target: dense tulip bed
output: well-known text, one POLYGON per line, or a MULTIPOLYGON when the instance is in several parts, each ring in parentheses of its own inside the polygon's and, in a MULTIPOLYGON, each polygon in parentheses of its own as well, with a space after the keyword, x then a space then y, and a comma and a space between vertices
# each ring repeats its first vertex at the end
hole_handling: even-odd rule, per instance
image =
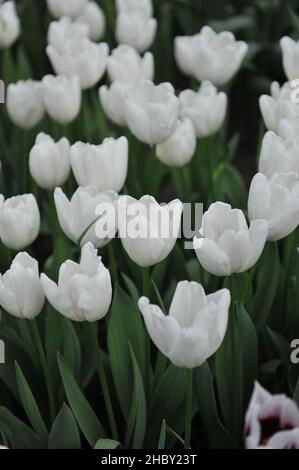
POLYGON ((299 5, 297 1, 226 2, 198 0, 21 0, 0 2, 0 32, 2 95, 0 137, 1 169, 0 184, 0 448, 19 449, 220 449, 299 449, 299 133, 299 5))

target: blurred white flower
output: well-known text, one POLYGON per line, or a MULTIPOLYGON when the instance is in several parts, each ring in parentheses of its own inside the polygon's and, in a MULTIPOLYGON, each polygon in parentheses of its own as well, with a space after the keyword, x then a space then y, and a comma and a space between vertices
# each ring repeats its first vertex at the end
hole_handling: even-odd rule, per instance
POLYGON ((50 12, 54 17, 59 18, 63 16, 69 16, 73 18, 77 18, 82 12, 84 8, 87 4, 89 0, 47 0, 48 8, 50 12))
POLYGON ((182 72, 195 78, 200 81, 208 80, 215 85, 222 85, 230 81, 239 69, 246 54, 248 47, 246 43, 242 41, 236 41, 235 36, 230 32, 222 32, 218 34, 212 30, 209 26, 204 26, 198 34, 191 36, 177 37, 175 40, 175 55, 177 63, 182 72))
POLYGON ((193 157, 196 149, 196 137, 193 125, 191 120, 187 118, 178 119, 175 130, 168 140, 161 144, 157 145, 156 152, 157 158, 163 163, 168 166, 175 167, 181 167, 189 163, 193 157))
POLYGON ((101 239, 96 235, 95 228, 98 217, 96 214, 96 208, 101 203, 117 204, 118 195, 112 191, 99 192, 96 186, 91 185, 86 187, 79 187, 73 195, 70 201, 60 188, 56 188, 54 194, 55 203, 59 222, 62 229, 68 238, 76 243, 80 242, 81 247, 90 240, 96 248, 101 248, 107 244, 117 231, 117 227, 114 225, 113 231, 108 237, 101 239))
POLYGON ((153 80, 154 74, 154 59, 152 53, 148 52, 142 57, 139 54, 133 47, 122 44, 112 51, 111 56, 108 58, 107 69, 109 77, 112 82, 116 81, 118 82, 127 83, 138 82, 142 80, 153 80))
POLYGON ((40 82, 29 79, 25 81, 21 80, 14 84, 10 84, 7 88, 6 107, 10 118, 15 125, 24 129, 29 129, 35 127, 40 122, 44 115, 45 111, 43 97, 43 87, 40 82))
POLYGON ((48 31, 48 36, 47 38, 48 44, 58 49, 63 49, 66 42, 73 39, 78 38, 82 38, 88 37, 89 32, 89 28, 86 24, 79 22, 73 22, 70 17, 62 17, 57 21, 52 21, 49 26, 48 31))
POLYGON ((112 298, 112 288, 110 274, 108 270, 103 264, 100 257, 97 256, 97 251, 91 243, 86 243, 82 248, 80 264, 74 262, 69 260, 62 264, 59 271, 59 275, 58 284, 49 279, 45 274, 41 274, 41 282, 46 296, 51 305, 62 315, 74 321, 83 322, 83 321, 94 322, 101 319, 107 314, 112 298))
POLYGON ((81 23, 88 26, 88 30, 89 38, 93 41, 97 42, 104 36, 106 27, 106 19, 102 9, 100 7, 95 1, 89 1, 76 21, 80 24, 81 23))
POLYGON ((299 449, 299 411, 294 401, 282 394, 278 395, 272 395, 256 382, 254 390, 246 415, 245 422, 245 445, 247 449, 267 448, 268 449, 299 449))
POLYGON ((179 103, 178 99, 175 95, 173 86, 169 83, 163 83, 157 86, 149 81, 142 81, 135 88, 130 91, 125 106, 125 115, 127 123, 132 133, 141 141, 150 145, 160 144, 166 141, 172 134, 176 125, 179 113, 179 103))
POLYGON ((148 18, 152 16, 153 14, 153 9, 152 0, 116 0, 116 4, 118 12, 119 13, 123 13, 121 12, 127 13, 138 12, 148 18))
POLYGON ((169 315, 165 315, 158 306, 149 303, 149 299, 142 297, 138 304, 146 325, 150 337, 159 350, 177 367, 192 368, 198 367, 217 351, 221 345, 227 329, 230 300, 230 293, 226 288, 209 295, 205 294, 203 287, 199 283, 183 281, 178 283, 169 311, 169 315))
POLYGON ((85 89, 93 87, 103 76, 105 72, 107 63, 107 57, 110 49, 106 43, 102 43, 98 44, 94 43, 87 38, 80 38, 69 39, 59 48, 48 45, 46 51, 48 56, 56 73, 59 75, 64 75, 70 77, 76 75, 80 78, 81 87, 85 89))
POLYGON ((38 235, 40 227, 40 215, 38 206, 35 197, 31 194, 26 194, 7 199, 0 207, 0 237, 4 245, 9 248, 18 251, 32 244, 38 235))
POLYGON ((142 53, 149 49, 154 41, 157 29, 157 20, 154 18, 148 18, 142 13, 136 12, 128 13, 122 12, 117 16, 116 25, 116 39, 119 44, 126 44, 136 49, 141 53, 142 53))
POLYGON ((119 198, 118 211, 119 234, 123 246, 130 258, 141 267, 148 267, 163 261, 170 253, 174 247, 178 237, 180 230, 183 207, 181 201, 175 200, 166 205, 159 205, 153 197, 149 196, 143 196, 139 201, 129 196, 122 196, 119 198))
POLYGON ((134 88, 134 84, 125 84, 117 82, 113 82, 109 88, 105 85, 101 86, 99 90, 99 97, 104 111, 107 117, 113 122, 118 125, 122 126, 126 126, 127 124, 125 113, 125 104, 130 91, 134 88))
POLYGON ((48 75, 44 77, 42 81, 44 93, 44 102, 46 111, 51 118, 57 122, 64 125, 69 123, 77 117, 80 111, 81 103, 81 88, 79 79, 77 76, 67 77, 62 75, 58 76, 48 75))
POLYGON ((284 72, 289 80, 298 79, 299 77, 299 41, 295 41, 289 37, 285 36, 280 40, 280 44, 282 51, 284 72))
POLYGON ((299 186, 298 175, 294 173, 282 174, 275 174, 271 179, 261 173, 257 173, 253 179, 251 184, 248 201, 248 211, 250 220, 259 219, 264 219, 268 221, 269 225, 269 231, 268 240, 275 241, 282 239, 292 233, 299 224, 299 186))
POLYGON ((264 173, 269 179, 276 173, 288 173, 293 172, 299 174, 299 141, 292 139, 283 139, 272 131, 268 131, 265 135, 263 141, 259 161, 259 172, 264 173))
POLYGON ((8 48, 16 41, 19 36, 21 31, 21 27, 19 18, 16 11, 16 6, 14 1, 9 1, 0 4, 0 49, 8 48))
POLYGON ((195 130, 197 138, 207 137, 217 132, 223 124, 226 115, 227 105, 227 95, 222 92, 217 93, 217 89, 209 82, 205 80, 202 84, 197 93, 191 90, 185 90, 179 95, 180 107, 180 116, 191 119, 195 130))
POLYGON ((37 261, 26 253, 22 252, 17 254, 10 267, 3 276, 0 273, 0 304, 6 311, 17 318, 26 319, 33 319, 38 315, 39 315, 43 307, 45 299, 39 276, 39 270, 37 261))
POLYGON ((56 142, 48 135, 43 133, 39 133, 36 138, 35 144, 31 150, 30 154, 29 163, 30 172, 32 177, 39 186, 44 189, 51 190, 64 184, 70 173, 70 144, 67 138, 63 138, 56 142))
POLYGON ((80 142, 75 143, 71 148, 71 164, 74 175, 78 184, 81 186, 95 185, 99 191, 112 190, 119 193, 124 186, 128 170, 128 141, 125 136, 118 139, 106 138, 101 145, 93 145, 80 142))
POLYGON ((200 232, 201 238, 194 238, 193 244, 199 261, 205 270, 217 276, 228 276, 234 273, 241 273, 251 268, 258 260, 264 248, 269 230, 267 220, 252 220, 249 229, 244 215, 242 211, 238 209, 232 209, 230 205, 220 202, 216 202, 204 213, 200 232))

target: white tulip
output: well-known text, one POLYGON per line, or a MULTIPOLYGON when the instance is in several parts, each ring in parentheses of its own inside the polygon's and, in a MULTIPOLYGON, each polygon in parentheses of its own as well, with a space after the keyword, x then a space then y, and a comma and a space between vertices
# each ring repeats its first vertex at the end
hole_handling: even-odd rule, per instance
POLYGON ((80 265, 70 260, 60 266, 58 284, 49 279, 45 274, 41 274, 41 282, 46 296, 51 305, 62 315, 74 321, 81 322, 85 321, 90 322, 94 322, 101 319, 106 315, 110 305, 112 297, 112 288, 110 274, 103 264, 100 257, 97 256, 97 251, 90 242, 84 245, 82 249, 80 265))
POLYGON ((44 102, 46 111, 51 118, 57 122, 64 125, 69 123, 77 117, 80 111, 81 103, 81 88, 79 79, 77 76, 67 77, 62 75, 58 76, 46 75, 42 81, 44 92, 44 102))
POLYGON ((99 97, 104 111, 106 115, 111 121, 120 126, 126 126, 127 124, 125 114, 125 104, 128 97, 130 91, 134 88, 134 84, 126 84, 115 82, 111 84, 110 88, 104 85, 99 89, 99 97))
POLYGON ((148 52, 142 57, 139 54, 133 47, 122 44, 112 51, 112 55, 108 58, 107 69, 109 77, 112 82, 116 81, 118 82, 127 83, 138 82, 144 80, 153 80, 154 74, 154 59, 152 53, 148 52))
POLYGON ((264 219, 268 221, 269 225, 269 233, 268 240, 273 241, 279 240, 287 236, 294 231, 299 224, 299 186, 298 177, 295 173, 281 174, 275 174, 270 180, 263 173, 257 173, 253 179, 250 187, 248 203, 249 220, 260 219, 264 219))
POLYGON ((119 214, 118 220, 119 226, 119 234, 123 247, 131 259, 141 267, 148 267, 163 261, 170 253, 174 247, 180 232, 181 218, 183 207, 182 203, 178 200, 173 201, 167 205, 159 205, 153 197, 147 196, 143 196, 139 201, 128 196, 121 196, 118 204, 119 214))
POLYGON ((38 262, 26 253, 22 252, 17 254, 12 263, 9 270, 7 270, 3 276, 0 273, 0 304, 8 313, 18 318, 25 319, 33 319, 38 315, 39 315, 43 307, 45 299, 39 276, 38 262))
POLYGON ((51 190, 65 183, 70 173, 70 144, 67 138, 63 138, 56 142, 48 135, 43 133, 39 133, 36 138, 35 144, 31 150, 30 154, 29 163, 30 172, 32 177, 39 186, 44 189, 51 190))
POLYGON ((59 75, 65 75, 69 77, 76 75, 79 77, 82 89, 92 88, 103 76, 106 70, 107 58, 110 49, 106 43, 102 43, 98 44, 94 43, 87 38, 74 38, 66 41, 65 44, 58 48, 49 45, 46 50, 48 56, 56 73, 59 75))
POLYGON ((116 3, 118 13, 123 13, 121 12, 127 13, 138 12, 148 18, 152 16, 153 14, 153 9, 152 0, 117 0, 116 3))
POLYGON ((299 64, 298 66, 299 58, 299 41, 295 41, 289 37, 285 36, 280 41, 280 45, 282 50, 283 60, 283 65, 284 71, 286 75, 289 80, 298 79, 299 77, 299 64))
POLYGON ((7 1, 7 2, 0 4, 0 49, 8 48, 16 41, 19 36, 21 31, 20 22, 19 18, 16 11, 16 6, 14 1, 7 1))
POLYGON ((264 173, 269 179, 276 173, 288 173, 293 172, 299 174, 299 140, 283 139, 270 130, 265 135, 263 140, 259 162, 259 172, 264 173))
POLYGON ((279 127, 279 135, 284 139, 298 140, 299 132, 299 114, 289 114, 288 116, 282 119, 281 119, 279 127))
POLYGON ((193 245, 200 263, 209 272, 217 276, 228 276, 234 273, 241 273, 251 268, 258 260, 264 248, 267 239, 269 228, 266 220, 252 220, 249 229, 244 215, 242 211, 238 209, 232 209, 230 205, 220 202, 216 202, 210 206, 209 210, 203 215, 202 226, 200 232, 203 238, 194 238, 193 245))
POLYGON ((96 42, 100 40, 104 36, 106 27, 106 19, 102 9, 100 7, 95 1, 89 1, 78 18, 77 17, 77 22, 87 26, 89 33, 89 37, 92 41, 96 42))
POLYGON ((180 116, 191 119, 197 136, 199 138, 210 136, 218 131, 222 125, 226 115, 227 105, 227 96, 224 92, 217 93, 217 89, 209 82, 205 80, 202 84, 197 93, 191 90, 186 90, 181 93, 179 97, 180 105, 180 116))
POLYGON ((128 141, 124 136, 116 140, 112 138, 106 138, 101 145, 94 145, 78 142, 71 147, 71 164, 74 175, 78 184, 81 186, 95 185, 99 191, 112 190, 119 193, 124 186, 128 170, 128 141))
POLYGON ((129 92, 125 107, 125 114, 126 120, 131 131, 139 140, 150 145, 160 144, 166 141, 172 134, 176 125, 179 113, 179 103, 178 99, 175 95, 173 86, 169 83, 163 83, 157 86, 149 81, 139 82, 137 86, 129 92))
POLYGON ((157 20, 154 18, 148 18, 141 13, 137 12, 131 13, 121 13, 117 16, 116 25, 116 39, 119 44, 126 44, 138 50, 141 54, 150 48, 154 41, 157 29, 157 20))
POLYGON ((144 297, 140 299, 138 304, 146 325, 150 337, 159 350, 177 367, 192 368, 199 367, 218 350, 222 343, 227 329, 229 308, 231 299, 229 290, 223 289, 207 296, 202 286, 195 282, 182 281, 178 283, 169 311, 169 315, 165 315, 157 305, 150 304, 148 299, 144 297))
POLYGON ((157 145, 156 152, 157 158, 163 163, 168 166, 175 167, 181 167, 189 163, 193 158, 196 148, 196 137, 193 125, 191 120, 187 118, 178 119, 175 130, 168 140, 163 143, 164 144, 157 145))
POLYGON ((115 225, 110 235, 102 239, 96 235, 95 226, 98 219, 96 212, 97 206, 102 203, 108 203, 114 205, 117 203, 117 194, 111 191, 101 192, 94 186, 91 185, 86 187, 79 187, 75 192, 70 201, 68 199, 60 188, 56 188, 54 194, 55 203, 59 222, 62 229, 68 238, 77 244, 80 240, 81 247, 90 240, 96 248, 101 248, 107 244, 115 234, 117 229, 115 225))
POLYGON ((248 49, 247 43, 240 41, 236 41, 235 36, 230 32, 222 32, 218 34, 212 30, 209 26, 204 26, 198 34, 194 36, 177 37, 175 40, 175 55, 177 63, 182 72, 195 78, 200 81, 208 80, 215 85, 222 85, 230 81, 239 69, 248 49))
POLYGON ((32 244, 38 235, 40 227, 40 215, 38 206, 35 197, 31 194, 26 194, 7 199, 0 208, 0 237, 5 246, 14 250, 20 250, 32 244))
POLYGON ((50 12, 54 17, 59 18, 63 16, 69 16, 73 18, 77 18, 82 12, 88 1, 89 0, 47 0, 48 8, 50 12))
POLYGON ((49 26, 48 30, 48 34, 47 41, 48 39, 48 44, 58 49, 63 49, 65 43, 70 40, 80 37, 82 39, 89 36, 89 29, 88 25, 80 22, 73 22, 70 17, 62 17, 57 21, 52 21, 49 26))
POLYGON ((43 88, 41 82, 30 80, 23 81, 21 80, 14 84, 10 84, 7 88, 7 92, 6 105, 9 116, 15 125, 24 129, 29 129, 35 127, 40 122, 44 115, 43 88))

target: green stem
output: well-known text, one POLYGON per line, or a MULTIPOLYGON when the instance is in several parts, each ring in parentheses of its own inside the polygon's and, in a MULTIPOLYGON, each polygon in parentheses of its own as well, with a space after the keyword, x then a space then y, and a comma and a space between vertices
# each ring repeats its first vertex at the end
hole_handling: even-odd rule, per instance
POLYGON ((39 356, 40 361, 43 371, 47 389, 49 401, 50 410, 51 422, 53 422, 56 416, 54 395, 50 372, 47 361, 44 349, 41 338, 36 320, 30 320, 30 324, 32 332, 36 346, 39 356))
POLYGON ((111 272, 113 283, 117 283, 118 281, 118 275, 117 264, 115 259, 113 247, 112 243, 112 239, 108 244, 107 249, 108 249, 109 265, 110 263, 111 272))
POLYGON ((107 380, 105 370, 104 362, 102 352, 99 346, 97 332, 96 323, 88 323, 89 332, 94 349, 96 360, 97 369, 102 390, 106 406, 110 427, 112 432, 112 436, 115 440, 119 440, 118 433, 114 414, 107 380))
POLYGON ((191 436, 192 418, 192 403, 193 397, 192 399, 193 385, 193 369, 187 369, 187 385, 186 406, 186 414, 185 435, 185 449, 190 449, 191 436))
POLYGON ((28 131, 23 129, 22 134, 22 149, 21 153, 22 163, 21 167, 22 171, 22 176, 21 174, 22 182, 22 189, 23 193, 27 192, 28 172, 28 164, 29 166, 28 157, 28 131))
POLYGON ((143 296, 148 297, 149 297, 150 291, 150 271, 148 267, 144 267, 146 268, 143 268, 143 296))

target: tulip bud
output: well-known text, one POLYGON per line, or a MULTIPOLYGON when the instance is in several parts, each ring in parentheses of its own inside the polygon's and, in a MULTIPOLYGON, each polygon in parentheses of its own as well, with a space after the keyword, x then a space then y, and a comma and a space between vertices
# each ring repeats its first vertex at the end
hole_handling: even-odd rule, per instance
POLYGON ((112 288, 110 274, 103 264, 100 257, 97 256, 97 250, 93 247, 92 243, 86 243, 82 248, 80 265, 69 260, 62 264, 59 271, 59 275, 58 284, 49 279, 45 274, 41 274, 41 280, 46 297, 55 310, 64 316, 74 321, 81 322, 85 321, 90 322, 94 322, 101 319, 106 315, 110 305, 112 297, 112 288))
POLYGON ((222 32, 218 34, 212 30, 209 26, 204 26, 198 35, 193 36, 177 37, 175 40, 175 55, 177 63, 182 72, 193 77, 202 82, 207 80, 218 86, 226 83, 232 79, 239 69, 248 49, 247 43, 240 41, 236 41, 235 36, 230 32, 222 32))
POLYGON ((89 0, 47 0, 48 8, 50 12, 54 17, 59 18, 63 16, 68 16, 73 18, 77 18, 82 12, 88 1, 89 0))
POLYGON ((65 44, 58 48, 49 45, 46 50, 48 56, 57 75, 64 75, 68 77, 78 76, 83 89, 92 88, 103 76, 106 69, 107 58, 109 50, 108 45, 105 43, 95 44, 87 38, 76 38, 67 40, 65 44))
POLYGON ((152 0, 116 0, 116 4, 118 12, 119 13, 127 13, 138 12, 148 18, 152 16, 153 14, 153 9, 152 0))
POLYGON ((0 237, 4 245, 9 248, 15 250, 20 250, 32 244, 38 235, 40 227, 40 215, 37 203, 35 197, 31 194, 26 194, 24 195, 16 196, 6 200, 0 209, 0 237))
POLYGON ((7 96, 6 105, 9 116, 15 125, 24 129, 29 129, 35 127, 40 122, 44 115, 43 88, 41 83, 33 80, 27 80, 25 81, 19 81, 15 84, 10 84, 7 88, 7 96))
POLYGON ((20 26, 20 21, 16 11, 15 1, 8 1, 0 5, 0 49, 8 48, 16 41, 20 34, 21 29, 20 26))
POLYGON ((70 144, 67 138, 63 138, 56 143, 51 137, 41 132, 36 138, 35 144, 31 150, 29 162, 30 171, 31 175, 37 184, 43 189, 52 190, 58 186, 63 185, 69 176, 70 170, 70 144))
POLYGON ((270 130, 265 135, 263 140, 259 162, 259 172, 264 173, 269 179, 276 173, 288 173, 293 172, 299 174, 299 161, 298 157, 299 153, 299 141, 288 139, 287 140, 283 139, 270 130))
POLYGON ((269 393, 256 382, 252 397, 246 414, 245 423, 245 444, 247 449, 267 448, 268 449, 299 449, 299 411, 294 401, 284 395, 272 395, 269 393))
POLYGON ((295 230, 299 223, 299 186, 298 177, 295 173, 281 174, 275 174, 271 179, 259 172, 253 179, 250 188, 248 202, 248 211, 250 220, 259 219, 264 219, 268 221, 269 225, 269 231, 268 240, 273 241, 279 240, 287 236, 295 230))
POLYGON ((156 151, 157 157, 161 162, 168 166, 175 167, 181 167, 189 163, 193 158, 196 148, 196 137, 193 125, 191 119, 185 118, 177 121, 176 127, 173 133, 168 140, 163 143, 164 144, 157 145, 156 151))
POLYGON ((48 31, 48 44, 58 49, 63 49, 64 45, 67 41, 72 40, 79 37, 83 40, 83 38, 88 37, 89 31, 88 25, 80 22, 74 22, 68 17, 62 17, 57 21, 52 21, 49 26, 48 31))
POLYGON ((104 111, 108 118, 113 122, 118 125, 123 126, 127 125, 125 114, 125 104, 130 91, 134 88, 134 85, 129 84, 125 84, 114 82, 109 88, 104 85, 99 90, 99 97, 104 111))
POLYGON ((94 145, 78 142, 71 147, 71 163, 73 172, 77 182, 81 186, 95 185, 99 191, 112 190, 118 193, 123 188, 127 176, 128 166, 128 141, 124 136, 116 140, 112 138, 106 138, 101 145, 94 145))
POLYGON ((252 221, 249 229, 244 215, 242 211, 238 209, 232 209, 230 205, 220 202, 216 202, 210 206, 209 210, 203 215, 202 226, 200 232, 203 238, 194 238, 193 244, 199 261, 205 270, 216 276, 228 276, 234 273, 241 273, 251 268, 258 260, 264 248, 267 239, 269 228, 266 220, 256 220, 252 221))
POLYGON ((137 12, 130 13, 121 13, 117 16, 116 27, 116 39, 119 44, 126 44, 136 49, 141 53, 142 53, 149 49, 154 41, 157 29, 157 20, 154 18, 148 18, 141 13, 137 12))
POLYGON ((149 81, 145 81, 138 84, 135 88, 130 91, 126 101, 125 110, 126 120, 131 131, 139 140, 150 145, 160 144, 166 141, 172 134, 175 128, 177 122, 179 111, 179 103, 178 99, 175 95, 173 86, 169 83, 163 83, 157 86, 149 81))
POLYGON ((95 230, 95 226, 98 219, 96 215, 96 209, 99 204, 104 203, 108 203, 112 205, 116 205, 118 197, 117 194, 111 191, 101 192, 94 186, 91 185, 83 188, 79 187, 69 201, 63 192, 60 188, 56 188, 54 194, 55 203, 59 222, 62 229, 68 238, 70 238, 73 242, 78 243, 82 246, 89 241, 97 248, 101 248, 107 244, 115 234, 118 229, 114 223, 113 232, 107 237, 102 239, 97 236, 95 230))
POLYGON ((159 205, 153 197, 148 196, 144 196, 138 201, 128 196, 121 196, 119 200, 119 233, 123 247, 131 259, 137 264, 142 267, 148 267, 158 263, 166 259, 174 247, 180 231, 181 218, 183 207, 182 203, 178 200, 173 201, 167 205, 159 205))
POLYGON ((217 93, 217 89, 209 82, 205 81, 202 84, 197 93, 191 90, 186 90, 181 93, 179 97, 180 105, 180 116, 191 119, 197 136, 198 138, 207 137, 216 133, 221 127, 226 116, 227 102, 227 96, 224 92, 217 93))
POLYGON ((299 41, 295 41, 289 37, 285 36, 280 40, 280 45, 282 50, 283 60, 283 65, 284 71, 288 79, 289 80, 298 79, 299 75, 299 67, 298 63, 299 59, 299 41))
POLYGON ((226 289, 221 290, 207 296, 202 286, 195 282, 182 281, 178 283, 169 311, 169 315, 165 315, 157 305, 150 304, 148 299, 144 297, 140 299, 138 304, 146 325, 149 335, 156 346, 176 367, 191 368, 198 367, 217 351, 221 345, 227 329, 230 300, 230 292, 226 289))
POLYGON ((10 269, 2 276, 0 273, 0 304, 8 313, 18 318, 25 319, 33 319, 38 315, 39 315, 43 307, 45 298, 40 281, 38 265, 37 261, 26 253, 21 252, 17 254, 12 263, 10 269))
POLYGON ((69 123, 77 117, 80 111, 81 103, 81 90, 79 78, 75 76, 69 78, 65 76, 56 76, 48 75, 43 78, 42 82, 44 89, 44 99, 46 111, 51 118, 59 123, 64 125, 69 123))
POLYGON ((107 69, 110 80, 125 83, 138 82, 144 80, 153 80, 154 72, 154 59, 152 54, 148 51, 142 58, 134 48, 123 44, 114 49, 110 57, 108 58, 107 69))
POLYGON ((89 1, 76 21, 84 25, 88 26, 88 34, 90 39, 95 42, 99 41, 103 37, 105 33, 106 25, 106 19, 102 9, 100 7, 95 1, 89 1))

